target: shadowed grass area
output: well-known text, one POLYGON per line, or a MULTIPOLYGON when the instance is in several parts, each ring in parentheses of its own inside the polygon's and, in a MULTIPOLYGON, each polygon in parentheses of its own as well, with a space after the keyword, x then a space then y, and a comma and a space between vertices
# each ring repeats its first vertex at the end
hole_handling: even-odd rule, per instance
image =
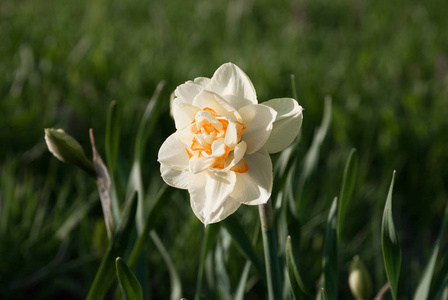
MULTIPOLYGON (((327 216, 333 197, 339 194, 345 162, 352 147, 358 148, 358 178, 344 220, 343 248, 339 250, 339 291, 341 300, 350 297, 347 281, 349 262, 356 253, 362 258, 373 280, 374 291, 378 291, 387 279, 382 264, 380 237, 381 217, 392 171, 397 171, 394 189, 394 218, 404 255, 398 293, 407 299, 413 295, 437 235, 448 194, 448 34, 447 3, 441 0, 421 1, 286 1, 223 0, 213 1, 104 1, 18 1, 5 0, 0 3, 0 226, 0 287, 0 297, 17 298, 32 296, 36 299, 64 297, 82 298, 86 295, 107 245, 107 238, 95 185, 74 168, 57 162, 46 150, 43 137, 45 127, 63 128, 80 142, 90 158, 88 128, 94 128, 98 151, 105 157, 104 141, 108 108, 111 101, 116 99, 121 120, 119 153, 117 163, 117 190, 124 192, 132 164, 134 139, 142 114, 158 83, 165 80, 158 122, 145 149, 142 170, 148 209, 162 184, 156 159, 159 146, 175 129, 169 114, 169 96, 177 85, 200 76, 210 77, 222 63, 230 61, 241 67, 251 78, 260 101, 293 95, 289 74, 295 75, 299 103, 306 109, 297 152, 298 171, 291 182, 295 186, 301 173, 303 160, 322 117, 325 95, 331 95, 333 100, 331 125, 321 148, 317 166, 307 182, 303 194, 308 200, 308 212, 301 226, 301 259, 297 263, 305 284, 313 290, 320 275, 322 250, 327 216), (63 238, 56 234, 61 227, 68 228, 63 238), (71 217, 74 221, 72 228, 65 222, 71 217)), ((193 298, 203 227, 190 211, 188 193, 175 191, 157 217, 155 229, 177 268, 185 297, 193 298)), ((169 273, 153 244, 148 243, 146 251, 147 274, 144 292, 156 299, 169 297, 169 273)), ((222 249, 230 287, 235 291, 245 259, 234 245, 222 249)), ((243 206, 236 214, 250 237, 257 226, 257 210, 243 206)), ((254 270, 250 271, 247 299, 259 299, 265 296, 265 288, 254 270)), ((211 288, 219 284, 210 279, 205 284, 208 297, 226 299, 223 293, 211 288)), ((230 238, 222 233, 218 245, 226 245, 230 238)), ((448 262, 442 256, 439 269, 446 270, 448 262)), ((205 264, 205 273, 210 272, 214 257, 205 264)), ((260 239, 254 248, 262 258, 260 239)), ((447 248, 445 236, 440 252, 447 248)))

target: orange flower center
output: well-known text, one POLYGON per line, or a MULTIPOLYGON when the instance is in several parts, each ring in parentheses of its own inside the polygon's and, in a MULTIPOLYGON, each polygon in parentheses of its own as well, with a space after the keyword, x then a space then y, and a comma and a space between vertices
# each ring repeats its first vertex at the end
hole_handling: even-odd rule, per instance
MULTIPOLYGON (((192 132, 194 135, 190 148, 185 148, 190 159, 193 159, 207 165, 209 169, 216 169, 221 170, 227 167, 231 162, 232 155, 230 158, 229 155, 240 141, 243 133, 246 128, 243 123, 231 120, 216 113, 213 109, 207 107, 200 111, 196 116, 192 123, 197 125, 192 127, 192 132)), ((229 170, 235 172, 244 173, 248 171, 249 167, 242 157, 241 160, 232 166, 229 170)))

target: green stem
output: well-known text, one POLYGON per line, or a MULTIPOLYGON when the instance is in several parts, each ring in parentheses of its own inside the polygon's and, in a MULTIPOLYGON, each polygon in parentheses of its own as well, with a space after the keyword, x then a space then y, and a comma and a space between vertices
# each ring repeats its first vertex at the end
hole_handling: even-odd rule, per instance
POLYGON ((271 300, 283 299, 282 292, 282 281, 280 268, 277 250, 277 241, 275 233, 275 228, 273 228, 273 216, 271 200, 269 199, 266 204, 259 205, 259 210, 261 225, 265 258, 266 267, 266 271, 268 290, 268 299, 271 300))

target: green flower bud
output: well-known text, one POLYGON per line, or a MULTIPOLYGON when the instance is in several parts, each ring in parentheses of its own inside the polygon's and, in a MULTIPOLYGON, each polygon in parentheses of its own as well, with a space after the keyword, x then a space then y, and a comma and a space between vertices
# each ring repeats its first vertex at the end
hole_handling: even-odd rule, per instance
POLYGON ((95 170, 94 170, 92 162, 87 158, 80 144, 71 136, 67 134, 64 130, 60 129, 46 128, 45 131, 45 140, 48 148, 51 153, 58 159, 63 162, 70 163, 75 165, 81 168, 92 176, 96 176, 95 170))
POLYGON ((372 284, 370 276, 365 266, 359 258, 358 256, 355 256, 351 264, 350 268, 350 272, 348 280, 349 286, 354 298, 358 300, 371 299, 370 295, 372 291, 372 284))

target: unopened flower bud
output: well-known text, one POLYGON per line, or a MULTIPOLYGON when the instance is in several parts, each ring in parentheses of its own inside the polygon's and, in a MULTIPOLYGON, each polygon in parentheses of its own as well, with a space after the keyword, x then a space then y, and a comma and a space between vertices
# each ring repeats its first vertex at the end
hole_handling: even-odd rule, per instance
POLYGON ((57 158, 63 162, 70 163, 75 165, 81 168, 85 171, 91 175, 95 176, 95 172, 92 163, 88 159, 85 154, 80 144, 71 136, 67 134, 64 130, 60 129, 46 128, 45 131, 45 140, 48 148, 51 153, 57 158))
POLYGON ((349 279, 348 280, 350 289, 355 299, 360 300, 371 299, 370 295, 372 290, 372 285, 370 276, 366 268, 358 256, 355 256, 351 264, 350 269, 349 279))

